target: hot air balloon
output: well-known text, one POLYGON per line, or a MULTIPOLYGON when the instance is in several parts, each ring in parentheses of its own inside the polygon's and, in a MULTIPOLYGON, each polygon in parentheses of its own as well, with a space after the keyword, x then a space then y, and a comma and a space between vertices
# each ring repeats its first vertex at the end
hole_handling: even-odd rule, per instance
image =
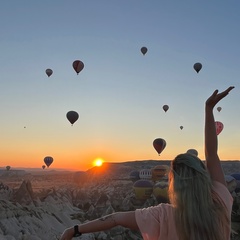
POLYGON ((153 141, 153 146, 160 156, 160 153, 164 150, 166 146, 166 142, 165 140, 161 138, 158 138, 153 141))
POLYGON ((240 173, 234 173, 230 175, 236 179, 236 180, 240 181, 240 173))
POLYGON ((44 162, 48 168, 52 163, 53 161, 53 158, 50 156, 46 156, 44 159, 44 162))
POLYGON ((168 111, 169 107, 168 105, 163 105, 163 109, 166 113, 168 111))
POLYGON ((235 191, 237 193, 239 193, 240 191, 240 173, 234 173, 230 175, 235 178, 237 183, 237 185, 235 191))
POLYGON ((139 171, 138 170, 134 170, 130 172, 130 176, 129 176, 133 183, 134 182, 135 182, 140 179, 139 175, 139 171))
POLYGON ((84 67, 84 63, 83 62, 79 60, 75 60, 72 65, 77 74, 80 74, 78 73, 82 71, 84 67))
POLYGON ((197 156, 198 156, 198 151, 195 149, 189 149, 189 151, 188 149, 186 153, 191 154, 197 156))
POLYGON ((73 111, 69 111, 66 115, 67 118, 72 125, 78 120, 79 116, 79 114, 77 112, 73 111))
POLYGON ((193 67, 196 72, 199 73, 199 72, 202 68, 202 64, 198 62, 194 64, 193 67))
POLYGON ((53 73, 52 69, 46 69, 46 71, 45 71, 48 77, 50 77, 53 73))
POLYGON ((152 174, 151 169, 141 169, 139 173, 140 180, 141 179, 151 179, 152 178, 152 174))
POLYGON ((230 193, 234 192, 237 187, 237 181, 233 176, 229 175, 224 175, 226 183, 227 183, 227 187, 230 193))
POLYGON ((137 181, 136 181, 133 186, 134 191, 135 193, 135 197, 139 200, 145 200, 151 197, 151 195, 153 191, 153 183, 150 181, 145 179, 141 179, 137 181))
POLYGON ((153 168, 152 169, 152 180, 153 182, 157 182, 163 180, 167 180, 167 175, 169 171, 169 167, 166 165, 158 165, 153 168))
POLYGON ((142 54, 145 55, 147 53, 148 49, 146 47, 142 47, 141 50, 142 54))
POLYGON ((223 123, 218 121, 215 121, 216 133, 218 136, 220 134, 224 127, 223 123))
POLYGON ((45 169, 46 166, 44 165, 42 165, 42 169, 45 169))
POLYGON ((217 107, 218 112, 219 112, 223 109, 221 107, 217 107))
POLYGON ((6 166, 6 170, 9 171, 11 167, 10 166, 6 166))
POLYGON ((183 126, 180 126, 181 131, 183 128, 183 126))
POLYGON ((168 190, 169 185, 167 181, 160 181, 156 183, 153 187, 153 194, 155 197, 158 203, 169 203, 168 190))

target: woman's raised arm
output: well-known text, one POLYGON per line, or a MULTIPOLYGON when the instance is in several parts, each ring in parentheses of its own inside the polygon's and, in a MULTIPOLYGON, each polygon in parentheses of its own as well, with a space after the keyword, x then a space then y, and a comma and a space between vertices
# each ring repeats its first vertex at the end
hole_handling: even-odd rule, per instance
POLYGON ((216 130, 215 122, 213 113, 213 109, 218 102, 226 96, 228 95, 228 93, 235 87, 229 87, 224 91, 218 94, 218 90, 215 90, 211 96, 207 99, 205 106, 205 151, 206 165, 212 179, 213 180, 217 181, 225 185, 227 185, 226 184, 223 171, 221 165, 217 151, 218 151, 218 144, 216 130))

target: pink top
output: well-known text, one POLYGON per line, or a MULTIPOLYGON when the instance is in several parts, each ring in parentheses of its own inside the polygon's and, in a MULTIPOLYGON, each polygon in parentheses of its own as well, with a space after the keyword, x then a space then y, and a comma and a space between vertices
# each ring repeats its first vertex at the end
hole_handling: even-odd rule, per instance
MULTIPOLYGON (((176 229, 174 221, 173 208, 171 204, 161 203, 159 205, 141 209, 137 209, 135 212, 135 216, 139 229, 140 230, 144 240, 178 240, 176 229)), ((226 206, 229 219, 231 220, 231 213, 232 209, 233 199, 231 195, 226 186, 218 182, 213 181, 213 189, 219 196, 222 200, 224 205, 226 206)), ((226 240, 230 240, 231 226, 226 232, 226 240)))

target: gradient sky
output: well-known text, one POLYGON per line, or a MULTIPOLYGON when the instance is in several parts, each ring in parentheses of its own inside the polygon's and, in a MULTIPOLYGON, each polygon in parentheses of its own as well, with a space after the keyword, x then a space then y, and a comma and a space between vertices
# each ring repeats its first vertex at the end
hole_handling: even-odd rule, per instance
POLYGON ((222 160, 240 160, 240 104, 239 66, 240 62, 240 5, 240 1, 193 1, 125 0, 117 1, 95 0, 21 1, 1 1, 0 14, 0 70, 1 74, 0 103, 0 168, 9 165, 13 167, 42 167, 44 156, 52 156, 54 161, 50 168, 65 168, 83 170, 90 168, 94 159, 100 157, 109 162, 113 162, 154 159, 164 160, 173 159, 177 154, 193 148, 198 150, 200 158, 204 159, 203 133, 204 123, 204 102, 215 89, 223 90, 232 84, 236 88, 218 106, 223 107, 221 112, 215 111, 215 119, 223 122, 224 128, 219 137, 219 155, 222 160), (168 144, 159 157, 152 145, 154 138, 164 138, 168 144), (71 110, 77 111, 80 117, 72 127, 66 118, 66 113, 71 110), (72 67, 72 62, 78 59, 84 62, 85 68, 78 76, 72 67), (195 62, 202 62, 203 69, 197 74, 192 67, 195 62), (144 57, 139 50, 145 45, 149 50, 144 57), (48 78, 44 71, 48 68, 53 69, 53 75, 48 78), (169 110, 165 113, 161 107, 165 104, 169 105, 169 110))

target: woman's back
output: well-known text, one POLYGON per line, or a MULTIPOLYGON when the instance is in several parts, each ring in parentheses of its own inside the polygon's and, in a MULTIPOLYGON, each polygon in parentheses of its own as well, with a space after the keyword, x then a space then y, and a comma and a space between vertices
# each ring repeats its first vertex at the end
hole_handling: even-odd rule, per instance
MULTIPOLYGON (((135 213, 137 223, 144 239, 145 240, 179 240, 175 222, 174 211, 174 207, 170 204, 165 204, 163 203, 153 207, 142 209, 138 209, 135 213)), ((222 184, 218 182, 213 182, 213 190, 215 195, 219 196, 220 200, 225 208, 226 208, 227 216, 230 222, 231 216, 231 212, 233 199, 227 188, 222 184)), ((230 232, 231 230, 230 225, 226 225, 226 227, 224 230, 224 240, 230 240, 230 232)), ((186 240, 194 240, 194 237, 189 239, 183 239, 186 240)), ((206 240, 209 238, 203 238, 199 238, 206 240)), ((196 215, 198 213, 192 213, 196 215)), ((189 233, 191 230, 189 228, 189 233)))

